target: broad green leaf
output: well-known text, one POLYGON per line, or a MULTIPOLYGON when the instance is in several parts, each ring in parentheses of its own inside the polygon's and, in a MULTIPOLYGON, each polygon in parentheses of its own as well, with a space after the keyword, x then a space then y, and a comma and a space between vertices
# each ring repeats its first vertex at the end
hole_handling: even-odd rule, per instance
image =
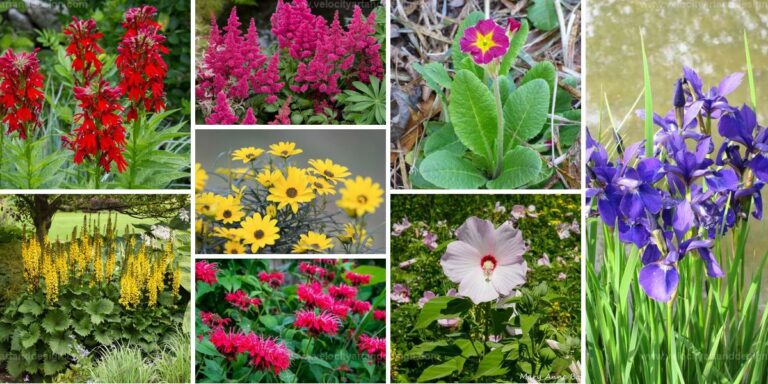
POLYGON ((114 307, 114 303, 106 298, 90 300, 85 306, 85 310, 91 317, 91 321, 95 324, 99 324, 104 321, 104 318, 111 313, 114 307))
POLYGON ((534 180, 539 174, 542 168, 542 161, 536 152, 526 147, 516 147, 505 155, 503 163, 502 173, 496 179, 488 181, 487 187, 491 189, 513 189, 522 187, 534 180))
POLYGON ((528 9, 528 17, 536 28, 543 31, 548 31, 554 29, 559 25, 556 11, 554 1, 561 1, 559 0, 534 0, 533 4, 528 9))
POLYGON ((504 359, 504 354, 501 348, 497 348, 486 355, 480 362, 477 370, 474 376, 475 379, 486 376, 497 376, 506 374, 509 370, 502 366, 504 359))
POLYGON ((422 176, 429 182, 439 187, 449 189, 475 189, 483 185, 486 181, 485 176, 470 161, 460 157, 456 154, 449 152, 445 150, 441 150, 429 155, 421 161, 419 169, 422 176))
POLYGON ((45 317, 42 323, 43 328, 49 333, 53 333, 62 331, 66 330, 69 326, 69 317, 60 310, 54 310, 48 312, 45 317))
POLYGON ((204 359, 204 367, 202 370, 202 372, 206 378, 212 382, 223 382, 226 377, 226 373, 224 369, 218 361, 210 359, 204 359))
POLYGON ((526 43, 529 32, 529 26, 527 20, 522 20, 520 28, 513 36, 510 40, 510 45, 508 50, 502 59, 499 74, 504 77, 510 70, 521 50, 526 43))
POLYGON ((315 365, 328 369, 332 370, 335 368, 332 366, 326 361, 320 358, 313 356, 307 356, 303 358, 308 364, 315 365))
POLYGON ((419 314, 417 321, 415 325, 415 329, 419 329, 424 328, 436 320, 454 317, 460 317, 473 306, 470 301, 464 298, 458 298, 446 296, 436 297, 426 303, 419 314))
POLYGON ((540 133, 547 119, 550 93, 546 81, 539 79, 535 79, 521 86, 514 92, 509 97, 504 105, 504 125, 506 133, 505 144, 505 148, 508 150, 518 144, 525 143, 540 133))
POLYGON ((452 81, 445 67, 440 62, 431 62, 423 66, 417 63, 413 65, 413 69, 417 71, 425 80, 432 89, 440 93, 444 92, 442 88, 451 89, 452 81))
POLYGON ((445 377, 455 372, 460 372, 463 368, 464 363, 466 360, 462 357, 457 356, 441 364, 433 365, 426 368, 422 373, 417 380, 419 382, 433 382, 437 379, 445 377))
POLYGON ((456 134, 460 141, 472 151, 489 160, 494 159, 496 134, 498 118, 494 100, 490 90, 478 78, 468 71, 462 69, 456 75, 452 89, 449 106, 449 114, 456 134))
POLYGON ((484 347, 482 342, 476 340, 473 342, 467 339, 458 339, 454 341, 454 345, 455 345, 461 349, 462 356, 466 358, 473 357, 477 356, 477 353, 484 347))
POLYGON ((278 326, 278 322, 277 318, 274 317, 276 316, 268 315, 264 315, 259 317, 259 320, 266 328, 270 330, 274 330, 278 326))
POLYGON ((425 141, 424 150, 425 156, 440 150, 445 150, 455 154, 460 155, 465 152, 466 148, 461 142, 456 135, 451 124, 445 124, 428 135, 425 141))
POLYGON ((422 354, 433 351, 435 349, 441 347, 445 347, 450 346, 448 342, 444 340, 439 340, 441 341, 425 342, 414 346, 408 354, 414 356, 422 355, 422 354))
POLYGON ((63 370, 67 365, 67 359, 61 359, 53 357, 47 357, 43 363, 43 371, 46 376, 52 376, 63 370))
POLYGON ((62 356, 70 353, 71 348, 69 339, 66 335, 62 334, 47 339, 46 341, 52 352, 56 355, 62 356))
POLYGON ((19 306, 18 311, 22 313, 28 313, 36 316, 41 314, 43 310, 42 306, 41 306, 31 298, 27 299, 19 306))
POLYGON ((209 339, 205 338, 203 340, 195 343, 195 348, 197 352, 204 355, 213 356, 221 356, 221 355, 215 346, 211 343, 209 339))
POLYGON ((20 341, 22 345, 25 349, 31 347, 39 340, 40 336, 40 331, 39 327, 35 325, 31 327, 27 330, 22 331, 20 341))
POLYGON ((462 20, 454 37, 452 48, 452 62, 454 63, 454 67, 462 62, 462 60, 468 56, 467 54, 462 52, 460 48, 460 41, 464 34, 464 30, 473 26, 485 18, 484 12, 474 11, 468 15, 462 20))
POLYGON ((83 316, 80 320, 74 323, 74 330, 78 335, 82 336, 86 336, 90 334, 92 330, 92 324, 89 316, 83 316))
MULTIPOLYGON (((550 96, 554 90, 557 72, 555 67, 550 61, 543 61, 536 64, 528 71, 524 75, 520 82, 520 86, 530 82, 536 79, 540 79, 545 80, 549 87, 549 92, 547 105, 551 104, 550 96)), ((563 94, 568 95, 564 91, 563 94)))
POLYGON ((383 283, 386 281, 386 268, 370 265, 360 265, 351 270, 352 272, 360 274, 364 274, 371 275, 371 280, 368 285, 373 285, 383 283))
POLYGON ((537 321, 539 317, 538 315, 520 315, 520 320, 521 328, 523 332, 524 336, 529 334, 531 329, 537 321))

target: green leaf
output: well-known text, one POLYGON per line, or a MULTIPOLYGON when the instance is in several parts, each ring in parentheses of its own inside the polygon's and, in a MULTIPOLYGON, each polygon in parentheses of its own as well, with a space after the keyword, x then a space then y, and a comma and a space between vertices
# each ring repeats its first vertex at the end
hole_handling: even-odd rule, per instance
POLYGON ((460 372, 463 368, 464 362, 467 360, 462 357, 457 356, 441 364, 429 366, 422 373, 417 380, 419 382, 434 382, 436 379, 445 377, 455 372, 460 372))
POLYGON ((528 17, 536 28, 543 31, 548 31, 555 28, 559 25, 556 11, 554 1, 560 1, 558 0, 534 0, 534 2, 528 9, 528 17))
POLYGON ((460 50, 460 43, 459 43, 464 34, 464 30, 476 24, 485 18, 484 12, 474 11, 465 17, 460 24, 458 29, 455 34, 452 49, 452 61, 455 69, 458 64, 462 63, 463 59, 469 56, 460 50))
POLYGON ((501 348, 497 348, 485 355, 485 356, 480 362, 477 370, 474 376, 475 379, 486 376, 497 376, 506 374, 509 370, 506 368, 501 366, 504 361, 504 354, 501 348))
POLYGON ((334 368, 331 364, 324 360, 314 356, 308 356, 304 357, 304 359, 308 364, 313 365, 319 366, 327 369, 334 370, 334 368))
POLYGON ((458 298, 446 296, 442 296, 440 297, 435 297, 426 303, 419 314, 417 321, 415 325, 415 329, 419 329, 424 328, 436 320, 454 317, 461 317, 463 313, 469 310, 472 306, 471 302, 464 298, 458 298))
POLYGON ((524 335, 528 335, 531 329, 535 324, 537 321, 539 317, 538 315, 520 315, 520 324, 524 335))
POLYGON ((208 356, 222 356, 216 348, 210 341, 210 340, 206 338, 201 341, 195 343, 195 347, 197 352, 208 356))
POLYGON ((431 62, 423 66, 417 63, 413 64, 413 69, 418 72, 432 89, 439 93, 443 93, 443 88, 447 89, 451 89, 452 81, 445 67, 440 62, 431 62))
POLYGON ((276 329, 278 325, 278 321, 276 317, 271 315, 264 315, 259 317, 259 321, 268 329, 270 330, 274 330, 276 329))
POLYGON ((483 185, 486 181, 485 176, 468 160, 446 150, 441 150, 429 155, 421 161, 419 170, 422 176, 429 182, 441 188, 454 189, 475 189, 483 185))
POLYGON ((69 326, 69 317, 60 310, 54 310, 48 312, 45 317, 42 323, 43 328, 49 333, 53 333, 62 331, 66 330, 69 326))
POLYGON ((520 86, 530 82, 536 79, 544 79, 549 87, 549 94, 547 98, 547 105, 551 104, 550 96, 554 90, 557 73, 555 67, 550 61, 543 61, 536 64, 528 71, 524 75, 520 82, 520 86))
POLYGON ((204 368, 200 371, 206 378, 212 382, 223 382, 226 377, 226 373, 224 369, 219 362, 211 359, 204 359, 204 368))
POLYGON ((106 298, 100 299, 95 299, 88 302, 85 307, 85 311, 89 314, 93 323, 97 325, 104 321, 105 317, 111 313, 114 307, 114 303, 106 298))
POLYGON ((425 353, 430 352, 437 348, 442 347, 447 347, 451 344, 444 340, 439 340, 441 341, 425 342, 417 345, 412 348, 408 355, 415 356, 421 355, 425 353))
POLYGON ((67 364, 67 360, 53 357, 50 357, 45 359, 43 363, 43 371, 46 376, 52 376, 63 370, 67 364))
POLYGON ((456 134, 460 141, 472 151, 489 160, 494 160, 496 134, 498 118, 493 97, 489 89, 475 76, 470 71, 462 70, 457 73, 454 81, 449 106, 449 114, 456 134))
POLYGON ((360 265, 351 270, 354 273, 371 275, 371 280, 368 285, 374 285, 386 282, 386 269, 381 267, 370 265, 360 265))
POLYGON ((39 326, 35 325, 26 330, 22 331, 20 336, 20 340, 21 344, 25 349, 30 348, 39 340, 40 336, 40 331, 39 326))
POLYGON ((50 349, 53 354, 61 356, 69 354, 71 350, 70 341, 68 337, 63 334, 61 334, 54 337, 47 339, 47 343, 50 349))
POLYGON ((90 316, 83 316, 80 320, 74 323, 74 330, 78 335, 82 336, 86 336, 90 334, 92 330, 92 324, 90 320, 90 316))
POLYGON ((502 59, 499 74, 504 77, 510 70, 521 50, 526 43, 529 32, 529 26, 526 20, 522 20, 519 30, 515 33, 510 41, 510 45, 508 51, 502 59))
POLYGON ((504 106, 504 121, 505 133, 509 137, 505 138, 506 144, 505 148, 508 150, 518 144, 524 143, 535 136, 540 133, 547 119, 550 93, 546 82, 541 79, 535 79, 521 86, 509 96, 504 106))
POLYGON ((36 316, 41 314, 43 310, 42 306, 41 306, 31 298, 27 299, 19 306, 18 311, 22 313, 28 313, 36 316))
POLYGON ((108 329, 104 330, 100 329, 98 329, 94 331, 93 336, 97 342, 98 342, 103 345, 107 345, 110 344, 114 341, 115 337, 113 337, 113 333, 108 329))
POLYGON ((491 189, 513 189, 522 187, 535 179, 540 173, 542 166, 542 162, 537 153, 526 147, 516 147, 505 155, 503 163, 502 173, 495 179, 488 182, 487 187, 491 189))
POLYGON ((463 154, 466 149, 454 132, 452 125, 446 124, 428 135, 425 141, 424 150, 425 156, 440 150, 445 150, 457 154, 463 154))

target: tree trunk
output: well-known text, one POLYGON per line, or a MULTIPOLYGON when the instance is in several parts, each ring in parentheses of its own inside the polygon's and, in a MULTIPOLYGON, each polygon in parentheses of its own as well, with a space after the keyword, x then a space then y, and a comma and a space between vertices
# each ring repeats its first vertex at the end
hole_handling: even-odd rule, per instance
POLYGON ((50 195, 33 195, 31 199, 25 199, 29 207, 32 221, 36 231, 37 240, 42 244, 50 229, 52 222, 53 215, 57 212, 61 205, 61 200, 59 196, 49 201, 50 195))

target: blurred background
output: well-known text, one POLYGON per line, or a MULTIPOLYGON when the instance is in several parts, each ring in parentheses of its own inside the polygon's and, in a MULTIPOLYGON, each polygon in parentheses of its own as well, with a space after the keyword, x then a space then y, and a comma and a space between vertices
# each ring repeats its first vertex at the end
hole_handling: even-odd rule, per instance
MULTIPOLYGON (((282 141, 295 142, 297 148, 303 149, 304 153, 291 157, 291 161, 305 168, 309 159, 330 159, 335 163, 348 167, 353 176, 371 177, 384 190, 386 186, 387 169, 384 144, 386 139, 384 130, 303 130, 296 129, 270 130, 231 130, 213 129, 207 130, 197 129, 196 134, 196 153, 195 158, 209 174, 207 190, 220 190, 228 188, 227 180, 213 172, 218 168, 229 167, 231 151, 244 147, 252 146, 268 150, 270 145, 282 141)), ((385 250, 385 232, 386 228, 385 203, 384 202, 368 220, 368 230, 375 239, 373 249, 383 254, 385 250)), ((336 210, 336 204, 330 204, 329 209, 336 210)))
MULTIPOLYGON (((768 85, 768 28, 768 1, 694 1, 672 2, 664 0, 606 0, 591 2, 585 11, 585 31, 587 50, 586 100, 587 112, 584 118, 591 134, 602 142, 613 144, 609 136, 611 127, 605 103, 609 103, 612 116, 617 123, 626 118, 620 132, 626 145, 642 140, 644 134, 642 121, 634 111, 643 108, 643 100, 633 107, 643 88, 642 58, 640 40, 640 31, 643 35, 650 71, 655 112, 663 116, 672 108, 673 84, 682 74, 682 65, 692 67, 702 78, 705 92, 717 85, 723 77, 735 72, 746 73, 741 86, 727 97, 730 104, 739 106, 750 102, 743 34, 747 33, 757 92, 758 120, 762 126, 766 124, 768 100, 768 92, 764 91, 768 85)), ((753 272, 759 268, 759 260, 768 247, 768 219, 761 222, 752 221, 749 249, 751 256, 746 269, 753 272)), ((768 275, 764 275, 764 293, 768 295, 768 275)), ((716 138, 716 146, 723 142, 716 138)), ((768 198, 768 193, 764 192, 763 199, 768 198)))

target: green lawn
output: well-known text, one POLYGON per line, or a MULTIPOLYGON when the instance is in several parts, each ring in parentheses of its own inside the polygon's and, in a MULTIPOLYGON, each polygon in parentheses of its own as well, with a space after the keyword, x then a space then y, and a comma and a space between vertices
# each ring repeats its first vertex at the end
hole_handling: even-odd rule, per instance
MULTIPOLYGON (((76 225, 79 229, 82 227, 84 212, 60 212, 55 214, 53 220, 51 228, 49 232, 49 239, 54 242, 57 237, 63 241, 71 236, 72 228, 76 225)), ((138 219, 122 214, 118 214, 118 234, 122 235, 126 225, 141 224, 153 224, 157 222, 157 219, 138 219)), ((99 219, 101 232, 104 233, 106 227, 107 215, 102 212, 99 219)), ((88 214, 90 221, 95 220, 99 217, 95 214, 88 214)), ((112 219, 115 217, 113 212, 112 219)))

